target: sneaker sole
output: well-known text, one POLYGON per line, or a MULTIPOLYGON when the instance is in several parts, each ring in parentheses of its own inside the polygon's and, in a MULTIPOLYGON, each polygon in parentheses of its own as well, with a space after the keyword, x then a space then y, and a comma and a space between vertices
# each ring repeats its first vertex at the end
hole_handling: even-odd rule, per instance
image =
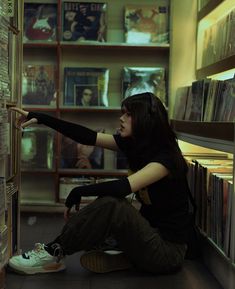
POLYGON ((46 273, 54 273, 62 271, 66 269, 66 267, 64 264, 54 263, 41 267, 24 267, 22 266, 20 267, 10 262, 9 263, 8 265, 11 270, 17 273, 25 275, 30 275, 46 273))
POLYGON ((126 258, 125 258, 123 253, 115 254, 109 254, 102 251, 91 251, 84 253, 80 258, 80 262, 81 264, 84 268, 96 273, 106 273, 114 271, 125 270, 131 268, 131 265, 126 258))

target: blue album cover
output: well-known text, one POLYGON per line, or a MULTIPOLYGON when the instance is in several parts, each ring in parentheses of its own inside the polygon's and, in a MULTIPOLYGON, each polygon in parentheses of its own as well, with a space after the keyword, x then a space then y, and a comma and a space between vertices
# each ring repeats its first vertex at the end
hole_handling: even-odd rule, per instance
POLYGON ((82 107, 99 106, 108 106, 108 92, 109 70, 105 68, 69 67, 64 67, 64 92, 63 105, 66 106, 82 107))
POLYGON ((102 42, 106 41, 106 22, 105 18, 106 14, 106 8, 107 4, 103 3, 96 3, 92 2, 88 3, 82 2, 63 2, 62 21, 62 41, 78 41, 89 40, 102 42))

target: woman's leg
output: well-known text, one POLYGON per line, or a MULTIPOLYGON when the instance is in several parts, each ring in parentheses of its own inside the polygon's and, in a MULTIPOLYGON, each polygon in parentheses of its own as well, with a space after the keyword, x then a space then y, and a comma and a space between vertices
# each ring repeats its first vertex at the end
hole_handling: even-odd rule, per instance
POLYGON ((69 220, 56 240, 46 245, 37 243, 33 250, 18 256, 13 256, 9 261, 10 267, 17 271, 27 274, 57 272, 65 269, 64 261, 57 258, 61 253, 69 255, 82 250, 88 250, 100 244, 109 236, 113 236, 129 261, 138 269, 154 273, 166 273, 176 269, 182 265, 186 248, 184 245, 179 245, 162 240, 157 230, 151 227, 148 222, 144 219, 134 207, 130 205, 126 199, 119 199, 111 197, 104 197, 96 200, 69 219, 69 220))
POLYGON ((125 199, 120 199, 112 197, 104 197, 97 199, 92 203, 84 208, 75 215, 71 217, 64 227, 59 237, 56 239, 62 247, 65 254, 69 255, 82 250, 88 250, 102 243, 108 236, 112 235, 117 241, 119 246, 134 266, 139 269, 155 273, 164 272, 169 272, 180 267, 183 263, 186 246, 164 241, 160 236, 157 230, 151 227, 149 224, 131 204, 125 199))

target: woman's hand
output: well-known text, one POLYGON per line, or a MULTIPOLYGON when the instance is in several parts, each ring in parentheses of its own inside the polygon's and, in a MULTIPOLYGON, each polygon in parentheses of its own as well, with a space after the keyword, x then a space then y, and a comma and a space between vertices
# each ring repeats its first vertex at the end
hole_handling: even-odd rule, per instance
POLYGON ((29 120, 28 121, 27 117, 29 113, 29 112, 26 111, 20 108, 16 107, 11 107, 10 110, 13 111, 17 112, 18 113, 22 115, 18 118, 17 118, 16 122, 16 126, 18 129, 27 127, 28 126, 32 124, 34 124, 38 122, 36 118, 33 118, 29 120))
MULTIPOLYGON (((67 208, 67 206, 64 211, 64 218, 65 222, 67 222, 71 216, 71 208, 67 208)), ((80 207, 80 203, 79 203, 75 205, 75 209, 78 213, 80 207)))
POLYGON ((64 211, 64 219, 66 223, 68 220, 69 220, 71 211, 71 208, 67 208, 67 206, 64 211))

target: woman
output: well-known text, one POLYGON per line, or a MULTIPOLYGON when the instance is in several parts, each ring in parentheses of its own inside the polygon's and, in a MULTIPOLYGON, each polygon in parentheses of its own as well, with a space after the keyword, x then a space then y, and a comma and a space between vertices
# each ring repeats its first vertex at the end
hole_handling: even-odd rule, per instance
POLYGON ((18 271, 29 274, 60 271, 64 269, 63 257, 82 250, 88 251, 81 257, 81 264, 86 268, 95 272, 106 272, 134 267, 139 270, 155 273, 168 273, 177 270, 182 266, 187 247, 187 235, 189 227, 187 171, 187 166, 179 148, 174 134, 169 124, 166 110, 160 100, 151 93, 144 93, 127 97, 122 104, 122 115, 120 119, 120 125, 119 134, 114 135, 99 133, 82 126, 57 119, 41 113, 27 112, 17 108, 12 108, 23 116, 20 122, 22 128, 34 123, 42 123, 54 129, 68 137, 82 144, 99 146, 110 150, 121 150, 127 157, 132 174, 121 179, 73 189, 68 196, 65 203, 64 217, 67 222, 62 230, 61 234, 53 241, 47 244, 37 244, 34 250, 19 256, 12 257, 9 262, 10 267, 18 271), (102 251, 89 251, 103 243, 110 235, 116 240, 122 252, 113 256, 102 251), (75 214, 70 216, 71 208, 78 205, 82 196, 99 196, 96 200, 75 214), (124 197, 135 192, 137 200, 142 204, 139 212, 124 197))

